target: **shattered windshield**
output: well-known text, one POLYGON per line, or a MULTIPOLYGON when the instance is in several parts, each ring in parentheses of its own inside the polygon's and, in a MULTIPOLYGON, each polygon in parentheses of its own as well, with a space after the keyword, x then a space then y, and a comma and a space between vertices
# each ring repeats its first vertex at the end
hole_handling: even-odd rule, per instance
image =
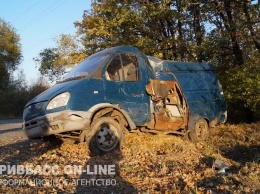
POLYGON ((100 54, 88 57, 88 58, 83 61, 68 73, 68 75, 64 77, 65 78, 61 81, 65 81, 73 79, 78 79, 82 78, 91 77, 98 69, 101 65, 103 65, 110 55, 110 53, 104 53, 100 54))

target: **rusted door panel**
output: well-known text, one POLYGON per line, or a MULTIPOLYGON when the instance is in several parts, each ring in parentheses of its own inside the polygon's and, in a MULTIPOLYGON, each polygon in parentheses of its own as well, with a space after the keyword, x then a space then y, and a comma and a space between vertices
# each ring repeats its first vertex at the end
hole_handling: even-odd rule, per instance
POLYGON ((171 131, 175 131, 181 128, 185 128, 187 124, 187 104, 183 95, 178 85, 178 81, 168 81, 154 80, 150 80, 150 83, 146 87, 146 91, 151 97, 154 108, 154 115, 152 120, 148 123, 148 127, 159 130, 171 131))

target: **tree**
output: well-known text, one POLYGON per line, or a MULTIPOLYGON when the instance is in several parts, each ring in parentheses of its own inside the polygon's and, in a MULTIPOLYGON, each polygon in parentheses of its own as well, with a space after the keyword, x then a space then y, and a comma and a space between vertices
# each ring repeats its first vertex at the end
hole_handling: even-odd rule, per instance
POLYGON ((109 47, 125 44, 137 47, 146 54, 155 56, 166 59, 175 60, 189 61, 193 60, 204 61, 205 57, 203 54, 203 45, 205 42, 205 30, 203 24, 205 20, 205 11, 199 8, 205 5, 196 1, 189 2, 181 0, 153 0, 145 1, 135 0, 131 1, 127 0, 123 1, 115 0, 104 0, 100 1, 92 1, 92 11, 85 11, 82 22, 76 22, 79 32, 83 37, 83 41, 87 54, 92 54, 102 49, 109 47))
POLYGON ((73 67, 86 58, 86 54, 84 52, 83 46, 81 42, 77 37, 76 35, 74 36, 67 34, 63 34, 56 38, 55 41, 57 46, 56 49, 58 55, 58 59, 56 61, 56 65, 58 65, 68 67, 73 67))
POLYGON ((10 81, 10 76, 14 70, 16 70, 22 59, 21 50, 20 39, 19 35, 15 32, 15 30, 11 25, 0 18, 0 89, 2 90, 8 88, 8 85, 10 81))
POLYGON ((65 72, 65 67, 60 65, 56 65, 55 63, 58 59, 58 55, 59 56, 56 49, 54 48, 47 48, 40 52, 37 58, 34 58, 34 60, 39 66, 39 70, 41 74, 47 76, 50 80, 51 81, 59 80, 61 77, 65 72))
POLYGON ((28 95, 28 99, 30 100, 32 99, 41 93, 49 88, 50 88, 50 84, 48 82, 44 77, 41 76, 37 78, 36 81, 32 82, 30 86, 28 87, 27 91, 28 95))
POLYGON ((57 38, 55 40, 57 46, 53 48, 49 48, 45 49, 39 53, 38 57, 34 58, 34 60, 39 68, 41 75, 43 75, 47 76, 50 80, 51 81, 56 81, 61 79, 66 72, 68 68, 69 68, 73 67, 87 57, 83 50, 81 42, 78 40, 76 36, 74 36, 62 34, 57 38))
POLYGON ((259 74, 260 48, 259 37, 260 33, 259 29, 259 2, 246 0, 238 1, 223 0, 211 1, 159 0, 152 0, 144 1, 136 0, 130 1, 126 0, 122 1, 116 0, 97 0, 92 2, 92 11, 84 13, 83 21, 75 23, 83 37, 83 43, 89 55, 101 49, 113 46, 124 44, 135 46, 142 50, 145 54, 152 55, 165 59, 186 61, 209 62, 214 65, 224 89, 225 95, 228 103, 229 115, 238 121, 251 121, 260 116, 260 100, 259 87, 260 79, 259 74))
POLYGON ((70 52, 76 49, 77 44, 73 44, 72 37, 61 36, 58 42, 58 46, 52 50, 55 60, 52 62, 53 66, 45 65, 54 69, 63 66, 71 66, 74 62, 75 56, 88 56, 96 52, 109 47, 121 45, 131 45, 137 47, 144 53, 168 60, 184 61, 205 62, 213 64, 223 86, 225 96, 227 101, 229 114, 239 121, 244 121, 246 116, 250 117, 246 121, 260 119, 260 100, 259 87, 260 79, 259 74, 260 48, 259 35, 260 37, 259 5, 259 1, 241 0, 242 1, 221 0, 211 1, 201 0, 199 1, 175 0, 92 0, 92 9, 89 11, 85 11, 81 22, 76 22, 75 25, 78 30, 78 35, 75 39, 80 38, 83 45, 84 49, 80 46, 79 52, 70 52))
POLYGON ((259 42, 256 37, 259 36, 259 13, 258 8, 259 6, 250 1, 244 0, 241 1, 217 0, 212 7, 212 10, 215 10, 211 21, 215 28, 211 31, 209 44, 212 49, 208 49, 213 53, 210 60, 214 63, 224 89, 225 96, 228 103, 229 114, 231 118, 237 122, 246 121, 252 122, 260 118, 260 100, 259 85, 260 81, 259 72, 260 71, 259 67, 260 55, 258 47, 259 42))
POLYGON ((11 85, 8 89, 9 90, 0 90, 0 119, 5 118, 5 119, 16 118, 21 118, 25 105, 36 96, 50 87, 48 83, 44 78, 40 77, 36 80, 31 83, 30 86, 27 85, 23 71, 22 70, 17 74, 17 79, 13 81, 11 85))

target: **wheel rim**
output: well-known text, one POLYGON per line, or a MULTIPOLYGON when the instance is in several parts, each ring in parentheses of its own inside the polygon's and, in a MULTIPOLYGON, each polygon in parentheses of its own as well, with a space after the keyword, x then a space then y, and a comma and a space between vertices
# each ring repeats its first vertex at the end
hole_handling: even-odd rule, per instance
POLYGON ((199 139, 204 140, 206 138, 207 134, 207 127, 205 123, 202 122, 198 123, 198 124, 196 128, 196 134, 199 139))
POLYGON ((113 126, 106 124, 105 124, 101 126, 99 131, 96 133, 95 138, 96 136, 96 141, 98 146, 101 150, 108 151, 112 149, 117 145, 118 141, 118 139, 116 135, 115 134, 115 128, 113 126))

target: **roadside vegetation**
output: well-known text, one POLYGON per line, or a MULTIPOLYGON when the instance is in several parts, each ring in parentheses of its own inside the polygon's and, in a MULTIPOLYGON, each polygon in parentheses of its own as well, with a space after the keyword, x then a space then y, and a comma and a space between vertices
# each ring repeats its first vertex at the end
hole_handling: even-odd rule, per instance
POLYGON ((27 82, 23 70, 19 68, 19 66, 22 60, 22 52, 21 50, 22 46, 20 43, 20 38, 15 29, 9 23, 5 21, 0 18, 0 119, 22 118, 23 109, 27 102, 49 87, 48 82, 42 77, 37 80, 33 80, 29 85, 27 82), (15 71, 17 75, 15 77, 15 71))
POLYGON ((48 82, 43 78, 39 78, 31 83, 27 84, 23 77, 18 77, 18 80, 14 80, 6 89, 2 90, 0 90, 0 120, 7 119, 22 118, 23 110, 25 106, 28 102, 39 94, 44 91, 50 87, 48 82))

